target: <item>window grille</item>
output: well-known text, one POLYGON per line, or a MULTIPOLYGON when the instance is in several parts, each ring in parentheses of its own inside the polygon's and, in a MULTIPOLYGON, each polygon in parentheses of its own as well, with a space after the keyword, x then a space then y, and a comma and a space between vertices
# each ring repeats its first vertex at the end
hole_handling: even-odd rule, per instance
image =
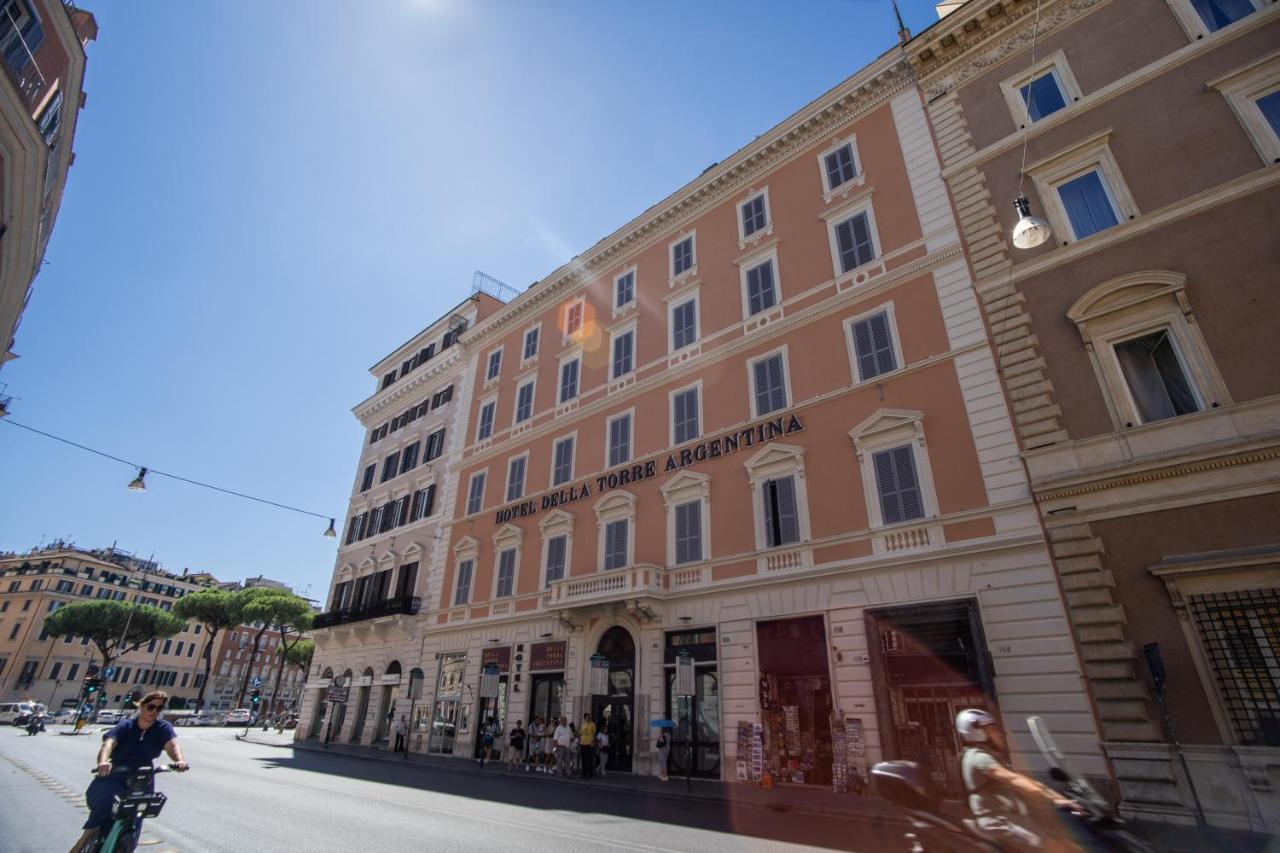
POLYGON ((1239 744, 1249 746, 1280 746, 1280 589, 1271 588, 1190 596, 1189 606, 1220 694, 1239 744))

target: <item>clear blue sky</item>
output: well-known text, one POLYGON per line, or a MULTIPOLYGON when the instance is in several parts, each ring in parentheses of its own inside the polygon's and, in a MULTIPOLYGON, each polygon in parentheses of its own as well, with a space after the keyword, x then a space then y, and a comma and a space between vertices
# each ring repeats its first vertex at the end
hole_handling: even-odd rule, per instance
MULTIPOLYGON (((15 399, 11 418, 143 464, 334 516, 341 529, 363 432, 349 409, 375 389, 367 368, 467 295, 475 268, 523 289, 867 63, 897 40, 889 0, 826 2, 590 2, 457 0, 84 2, 100 21, 100 39, 89 46, 85 104, 75 142, 77 154, 52 242, 16 341, 20 358, 0 371, 15 399)), ((0 424, 0 549, 19 551, 60 536, 87 547, 111 545, 232 580, 264 573, 324 597, 337 543, 320 537, 326 522, 155 478, 142 496, 125 490, 133 470, 0 424)), ((936 19, 931 0, 901 0, 903 15, 916 33, 936 19)))

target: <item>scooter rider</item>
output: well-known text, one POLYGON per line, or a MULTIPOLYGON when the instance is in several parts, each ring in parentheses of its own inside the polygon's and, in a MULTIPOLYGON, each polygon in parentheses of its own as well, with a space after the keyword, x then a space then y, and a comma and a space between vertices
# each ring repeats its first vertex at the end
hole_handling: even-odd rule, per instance
POLYGON ((957 714, 956 725, 958 734, 966 746, 961 762, 962 777, 969 795, 969 805, 978 826, 991 840, 1010 850, 1055 853, 1081 850, 1062 825, 1059 812, 1064 808, 1078 812, 1079 808, 1075 803, 1033 779, 1008 767, 998 756, 1006 751, 1007 743, 1005 734, 991 714, 979 709, 967 709, 957 714))

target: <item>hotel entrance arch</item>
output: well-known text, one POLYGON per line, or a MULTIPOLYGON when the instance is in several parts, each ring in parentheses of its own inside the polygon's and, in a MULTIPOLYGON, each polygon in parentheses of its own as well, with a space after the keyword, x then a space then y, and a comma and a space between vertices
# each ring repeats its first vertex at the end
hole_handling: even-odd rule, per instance
POLYGON ((607 733, 610 745, 607 766, 608 771, 630 772, 633 764, 636 655, 635 641, 630 632, 622 626, 614 626, 607 630, 601 638, 596 651, 608 661, 607 695, 593 695, 591 711, 593 718, 607 733))

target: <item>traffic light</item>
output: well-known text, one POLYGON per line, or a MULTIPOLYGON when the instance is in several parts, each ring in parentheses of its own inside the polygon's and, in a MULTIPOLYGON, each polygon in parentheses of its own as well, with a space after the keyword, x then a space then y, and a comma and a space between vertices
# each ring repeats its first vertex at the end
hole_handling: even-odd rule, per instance
POLYGON ((106 705, 108 701, 108 695, 104 692, 99 693, 98 700, 99 705, 106 705))
POLYGON ((255 709, 259 706, 261 699, 261 689, 253 689, 250 694, 251 706, 255 709))
POLYGON ((102 681, 96 675, 85 680, 85 689, 87 701, 92 703, 102 687, 102 681))
POLYGON ((139 691, 130 690, 126 695, 124 701, 124 705, 130 705, 137 701, 139 697, 139 691))

